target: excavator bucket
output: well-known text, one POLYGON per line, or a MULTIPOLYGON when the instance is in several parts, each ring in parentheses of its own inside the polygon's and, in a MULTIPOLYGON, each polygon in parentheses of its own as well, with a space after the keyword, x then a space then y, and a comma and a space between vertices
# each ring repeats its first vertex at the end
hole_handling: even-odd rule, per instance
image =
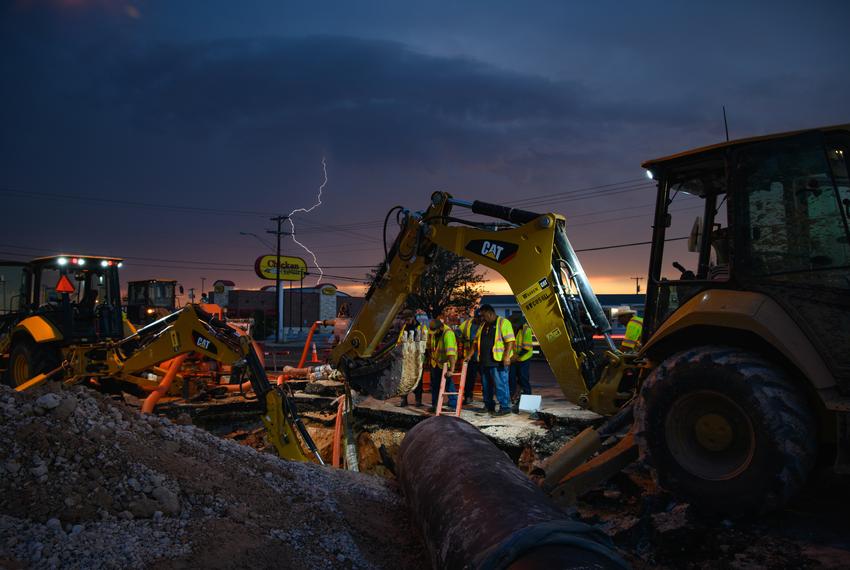
POLYGON ((409 393, 416 387, 421 380, 426 348, 426 338, 420 338, 417 331, 404 332, 399 342, 390 349, 381 352, 370 358, 362 358, 347 362, 344 372, 352 388, 365 395, 369 395, 381 400, 409 393))

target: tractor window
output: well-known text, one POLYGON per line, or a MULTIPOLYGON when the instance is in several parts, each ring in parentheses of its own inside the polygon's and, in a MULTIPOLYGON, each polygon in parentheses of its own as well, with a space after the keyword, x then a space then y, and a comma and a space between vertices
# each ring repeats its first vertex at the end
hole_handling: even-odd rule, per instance
POLYGON ((9 265, 0 265, 0 304, 0 315, 8 314, 22 310, 26 302, 27 297, 25 289, 25 283, 24 266, 11 264, 9 265))
POLYGON ((68 293, 69 299, 72 304, 78 304, 82 303, 94 305, 103 303, 107 296, 107 288, 104 274, 97 271, 88 271, 60 270, 56 268, 45 267, 41 270, 39 282, 38 301, 41 306, 57 306, 61 303, 62 297, 61 293, 56 290, 63 274, 74 290, 68 293))
POLYGON ((751 276, 789 283, 808 283, 850 289, 850 253, 844 200, 850 198, 846 159, 841 148, 824 148, 818 139, 806 139, 759 147, 746 153, 742 162, 745 174, 744 189, 746 194, 744 227, 749 229, 746 236, 748 259, 747 269, 751 276))
POLYGON ((142 305, 147 304, 146 291, 147 285, 146 283, 140 284, 134 284, 129 285, 128 296, 128 303, 142 305))
POLYGON ((656 294, 658 322, 662 321, 699 292, 729 281, 731 274, 731 236, 728 229, 726 190, 726 168, 723 160, 715 160, 711 162, 683 167, 677 172, 671 172, 668 179, 669 193, 667 208, 667 228, 666 233, 669 239, 662 249, 661 273, 656 294))
POLYGON ((171 308, 174 300, 174 292, 175 288, 173 283, 156 283, 151 286, 151 302, 153 306, 158 307, 171 308))

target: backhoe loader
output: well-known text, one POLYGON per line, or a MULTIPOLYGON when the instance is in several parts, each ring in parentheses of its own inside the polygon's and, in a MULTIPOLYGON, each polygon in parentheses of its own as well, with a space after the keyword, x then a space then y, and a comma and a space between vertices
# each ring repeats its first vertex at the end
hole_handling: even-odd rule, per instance
POLYGON ((119 384, 162 389, 160 378, 174 377, 183 358, 192 353, 231 366, 231 384, 251 389, 262 405, 261 418, 268 431, 269 439, 281 457, 302 461, 307 460, 296 433, 312 455, 321 463, 317 450, 298 414, 294 403, 281 386, 271 384, 250 338, 195 305, 188 305, 127 335, 121 309, 118 270, 123 260, 109 257, 61 255, 36 259, 27 263, 1 262, 4 313, 0 318, 0 355, 6 382, 18 390, 24 390, 51 379, 72 383, 90 383, 106 389, 119 384))
POLYGON ((586 430, 536 469, 539 484, 558 499, 568 502, 641 455, 652 467, 660 484, 685 500, 708 510, 740 515, 781 507, 802 487, 819 453, 834 460, 837 471, 850 470, 850 254, 848 158, 850 154, 850 124, 729 142, 647 162, 643 166, 657 184, 642 348, 636 355, 619 352, 609 337, 610 326, 567 237, 568 218, 554 213, 536 213, 478 201, 468 202, 438 191, 425 211, 413 212, 398 206, 388 213, 398 212, 401 229, 366 295, 367 302, 330 358, 347 376, 353 388, 382 399, 409 392, 418 381, 418 374, 399 374, 392 355, 373 358, 391 323, 440 247, 499 272, 509 284, 566 398, 610 418, 599 428, 586 430), (497 225, 452 215, 459 208, 498 220, 497 225), (593 334, 602 335, 608 348, 601 354, 594 350, 593 334), (697 209, 702 213, 692 225, 680 212, 697 209), (604 440, 617 442, 597 456, 604 440))
POLYGON ((127 283, 127 298, 126 309, 128 320, 138 327, 146 325, 173 312, 177 309, 177 292, 183 293, 183 287, 174 280, 166 279, 148 279, 139 281, 131 281, 127 283))

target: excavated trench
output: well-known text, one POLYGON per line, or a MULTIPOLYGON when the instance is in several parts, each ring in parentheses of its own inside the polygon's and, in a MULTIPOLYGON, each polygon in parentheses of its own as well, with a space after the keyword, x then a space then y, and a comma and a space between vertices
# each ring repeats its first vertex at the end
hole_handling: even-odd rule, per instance
MULTIPOLYGON (((623 557, 636 567, 679 568, 753 567, 850 568, 850 525, 840 505, 850 504, 850 488, 845 480, 830 474, 826 465, 815 474, 816 483, 810 486, 799 500, 782 512, 739 520, 706 517, 658 488, 644 464, 636 463, 565 510, 578 520, 598 526, 613 539, 623 557)), ((391 406, 371 406, 367 403, 354 409, 353 421, 361 472, 394 480, 399 449, 407 432, 428 416, 395 411, 391 406)), ((548 456, 593 421, 586 418, 578 421, 543 413, 536 421, 525 420, 528 429, 519 429, 514 419, 502 420, 494 418, 476 426, 524 472, 528 473, 534 461, 548 456)), ((218 436, 273 453, 256 414, 259 407, 242 402, 240 406, 225 404, 212 409, 168 410, 167 414, 180 421, 189 421, 218 436)), ((333 438, 334 415, 320 398, 298 402, 302 415, 325 460, 329 462, 333 438)))

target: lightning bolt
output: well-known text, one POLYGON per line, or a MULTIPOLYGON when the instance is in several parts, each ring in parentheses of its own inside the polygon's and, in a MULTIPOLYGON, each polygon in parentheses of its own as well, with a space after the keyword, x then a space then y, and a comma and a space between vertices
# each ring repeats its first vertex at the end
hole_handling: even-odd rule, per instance
POLYGON ((313 258, 314 265, 319 271, 319 276, 316 282, 316 286, 320 283, 324 275, 323 270, 319 265, 316 254, 296 238, 295 233, 295 227, 293 219, 293 215, 297 213, 310 213, 316 208, 322 205, 322 192, 328 182, 327 166, 325 157, 322 158, 323 180, 318 189, 317 202, 308 208, 298 208, 289 213, 288 219, 291 229, 291 236, 294 242, 300 246, 304 250, 313 258))

